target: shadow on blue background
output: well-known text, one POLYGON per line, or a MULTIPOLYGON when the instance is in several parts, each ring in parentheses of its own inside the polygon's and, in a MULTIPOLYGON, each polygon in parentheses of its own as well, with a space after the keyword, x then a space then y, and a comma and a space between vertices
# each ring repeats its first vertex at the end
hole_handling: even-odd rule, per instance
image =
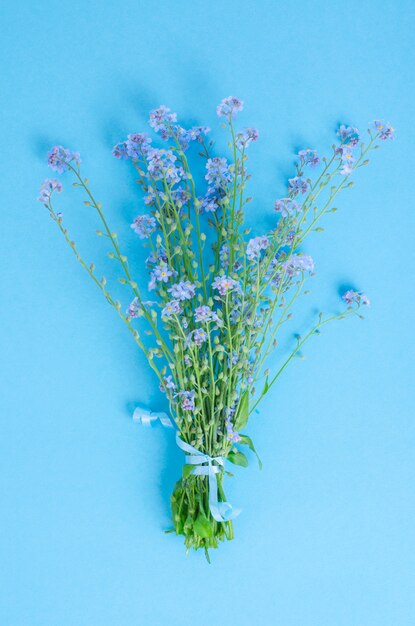
MULTIPOLYGON (((413 310, 414 221, 413 192, 414 6, 409 0, 336 3, 320 0, 295 3, 263 1, 126 2, 16 3, 6 0, 1 7, 2 210, 1 215, 2 370, 1 415, 1 547, 0 624, 6 626, 129 626, 136 623, 163 626, 222 623, 241 626, 409 626, 415 623, 414 588, 415 543, 414 530, 413 310), (180 539, 162 533, 169 525, 168 496, 181 471, 182 457, 169 432, 162 429, 144 430, 130 420, 136 402, 158 409, 166 407, 142 355, 76 263, 36 197, 40 182, 49 175, 45 162, 48 147, 59 143, 82 152, 83 166, 140 278, 147 279, 141 265, 145 254, 128 226, 142 208, 130 167, 113 159, 110 148, 130 132, 145 129, 148 110, 165 102, 183 121, 211 125, 218 153, 226 151, 227 140, 214 113, 218 101, 232 93, 246 102, 239 124, 258 126, 261 140, 250 149, 252 203, 247 218, 257 234, 273 223, 273 201, 283 193, 297 147, 330 148, 339 121, 365 128, 368 121, 382 115, 397 126, 397 140, 385 146, 357 176, 356 187, 339 198, 339 212, 326 220, 326 233, 311 237, 303 249, 314 256, 318 275, 310 282, 312 293, 286 330, 275 367, 297 332, 303 332, 318 307, 330 312, 338 309, 342 284, 366 290, 374 304, 363 322, 352 320, 329 327, 305 349, 306 360, 293 362, 248 428, 265 464, 261 474, 253 462, 248 470, 238 471, 228 488, 230 500, 244 510, 236 524, 236 540, 214 554, 211 568, 200 554, 186 556, 180 539)), ((94 236, 97 222, 65 175, 60 208, 81 252, 112 280, 117 276, 103 240, 94 236)))

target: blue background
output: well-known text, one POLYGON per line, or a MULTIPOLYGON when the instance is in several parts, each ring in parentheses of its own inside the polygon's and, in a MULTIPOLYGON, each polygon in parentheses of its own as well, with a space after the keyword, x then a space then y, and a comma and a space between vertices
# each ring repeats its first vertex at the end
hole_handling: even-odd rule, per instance
MULTIPOLYGON (((8 2, 1 5, 1 266, 1 348, 2 366, 0 478, 2 484, 0 618, 2 626, 89 626, 250 624, 296 626, 403 626, 415 624, 415 591, 413 361, 414 294, 413 281, 414 73, 414 6, 412 0, 347 1, 137 1, 8 2), (199 553, 186 556, 180 538, 162 534, 169 525, 168 498, 183 461, 170 433, 160 429, 146 430, 131 422, 131 409, 139 402, 157 409, 165 408, 154 379, 127 332, 78 265, 36 197, 40 182, 49 174, 44 160, 49 147, 59 143, 81 152, 86 174, 139 272, 142 256, 129 225, 142 207, 129 166, 112 158, 111 147, 129 132, 145 129, 148 110, 165 102, 186 122, 209 123, 220 147, 227 147, 214 111, 217 103, 230 93, 246 101, 238 123, 258 127, 262 138, 250 151, 252 203, 247 218, 258 234, 273 219, 272 207, 292 172, 293 154, 299 147, 329 148, 339 121, 363 128, 378 115, 395 124, 398 138, 376 153, 370 166, 358 172, 356 187, 339 198, 340 212, 326 220, 326 233, 310 237, 303 249, 314 256, 318 274, 311 284, 313 293, 292 321, 275 364, 296 332, 308 328, 316 302, 328 312, 337 310, 342 285, 365 289, 374 304, 363 322, 355 319, 333 325, 306 347, 306 360, 293 362, 248 427, 265 463, 261 474, 254 463, 227 486, 231 500, 245 511, 236 523, 236 539, 215 553, 210 567, 199 553)), ((111 279, 117 276, 114 263, 105 259, 106 243, 94 235, 97 222, 65 175, 61 207, 81 252, 111 279)))

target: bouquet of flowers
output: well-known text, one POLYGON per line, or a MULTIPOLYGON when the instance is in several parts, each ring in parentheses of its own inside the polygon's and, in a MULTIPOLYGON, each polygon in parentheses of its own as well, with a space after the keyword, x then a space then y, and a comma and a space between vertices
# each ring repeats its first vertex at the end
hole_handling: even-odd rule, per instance
MULTIPOLYGON (((157 148, 146 133, 134 133, 113 148, 115 158, 131 162, 147 209, 133 220, 131 227, 148 251, 146 262, 149 278, 147 290, 153 294, 151 299, 137 282, 115 232, 110 228, 101 205, 94 197, 88 180, 81 174, 79 153, 56 145, 48 155, 48 165, 57 173, 71 172, 74 185, 85 194, 84 204, 96 212, 101 228, 96 232, 110 243, 109 257, 117 263, 119 279, 130 295, 124 306, 112 296, 106 279, 96 274, 95 265, 85 262, 55 206, 56 193, 63 190, 59 180, 45 179, 39 197, 70 247, 74 255, 124 323, 147 358, 168 401, 179 447, 186 453, 183 474, 175 486, 171 499, 173 530, 184 537, 186 548, 203 548, 209 559, 209 548, 216 548, 220 541, 233 538, 233 519, 239 512, 227 502, 224 491, 225 461, 247 467, 247 447, 256 454, 254 443, 244 432, 250 416, 303 345, 329 322, 357 315, 370 302, 365 294, 351 288, 343 296, 344 305, 339 313, 327 316, 320 313, 313 327, 302 337, 298 336, 293 350, 275 372, 271 372, 265 365, 298 296, 307 293, 306 279, 314 274, 313 258, 301 251, 307 234, 322 231, 320 220, 337 209, 332 204, 339 192, 352 186, 351 176, 368 162, 368 154, 383 141, 394 138, 394 128, 378 119, 371 124, 364 143, 357 128, 342 125, 328 157, 320 157, 313 148, 299 151, 295 175, 288 182, 287 196, 275 201, 275 226, 268 232, 251 237, 244 223, 244 209, 251 199, 244 194, 249 175, 246 156, 251 144, 259 138, 256 128, 235 129, 235 118, 244 105, 237 97, 226 97, 216 110, 229 134, 230 159, 216 155, 213 142, 208 140, 209 127, 184 128, 177 122, 177 115, 164 106, 150 112, 150 125, 166 144, 157 148), (190 169, 188 156, 195 147, 205 163, 205 180, 201 185, 190 169)), ((140 409, 138 415, 144 423, 160 415, 164 424, 172 423, 169 417, 140 409)))

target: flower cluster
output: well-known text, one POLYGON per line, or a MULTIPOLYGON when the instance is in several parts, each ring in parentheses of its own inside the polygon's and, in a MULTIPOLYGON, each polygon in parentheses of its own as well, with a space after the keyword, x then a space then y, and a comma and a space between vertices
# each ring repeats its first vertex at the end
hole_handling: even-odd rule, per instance
POLYGON ((51 179, 47 178, 42 184, 39 191, 38 201, 46 205, 49 203, 51 196, 54 191, 61 192, 62 190, 62 185, 59 180, 51 179))
POLYGON ((261 250, 266 250, 269 246, 269 241, 268 237, 264 236, 261 236, 250 239, 247 245, 246 252, 247 258, 251 261, 259 259, 261 254, 261 250))
POLYGON ((156 227, 156 222, 155 218, 149 215, 143 215, 134 219, 133 223, 131 224, 131 228, 139 235, 140 239, 144 239, 149 238, 154 231, 156 227))
POLYGON ((299 213, 301 212, 302 208, 296 201, 291 198, 284 198, 276 201, 274 206, 274 210, 278 213, 280 213, 283 218, 295 217, 299 213))
POLYGON ((217 107, 217 116, 222 117, 233 118, 239 112, 243 110, 243 102, 237 98, 232 96, 223 99, 221 103, 217 107))
POLYGON ((78 167, 80 163, 80 156, 78 152, 73 152, 72 150, 63 148, 62 146, 56 146, 48 153, 48 164, 51 169, 61 174, 68 170, 71 166, 71 163, 74 163, 78 167))
POLYGON ((362 292, 358 292, 353 290, 349 290, 344 293, 342 297, 345 302, 349 305, 357 304, 358 305, 366 305, 366 306, 370 305, 370 301, 368 297, 364 294, 362 292))

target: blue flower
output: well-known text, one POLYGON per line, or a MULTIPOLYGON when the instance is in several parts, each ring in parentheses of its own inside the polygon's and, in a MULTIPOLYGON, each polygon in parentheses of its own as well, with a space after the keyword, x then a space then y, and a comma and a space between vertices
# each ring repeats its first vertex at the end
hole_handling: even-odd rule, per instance
POLYGON ((242 150, 248 147, 250 143, 258 140, 259 134, 257 130, 253 128, 247 128, 237 133, 235 142, 238 149, 242 150))
POLYGON ((206 166, 207 172, 205 178, 208 182, 214 188, 218 188, 226 186, 228 182, 232 180, 232 176, 229 170, 229 167, 225 158, 217 157, 208 159, 206 166))
POLYGON ((288 180, 289 186, 289 193, 295 196, 300 192, 303 194, 307 192, 309 185, 309 184, 306 180, 298 176, 288 180))
POLYGON ((142 312, 142 309, 139 303, 139 301, 137 297, 131 302, 126 312, 128 318, 135 318, 139 317, 142 312))
POLYGON ((192 391, 187 391, 183 390, 178 393, 178 394, 182 399, 183 397, 182 401, 181 406, 184 411, 192 411, 192 413, 195 409, 195 393, 192 389, 192 391))
POLYGON ((194 330, 192 334, 192 338, 194 343, 198 346, 200 346, 207 340, 208 336, 205 330, 201 328, 197 328, 199 329, 194 330))
POLYGON ((167 302, 165 306, 162 310, 162 315, 166 317, 168 317, 172 315, 177 315, 181 312, 180 303, 176 300, 172 300, 168 302, 167 302))
POLYGON ((307 255, 294 254, 282 265, 283 269, 289 277, 293 277, 297 275, 301 272, 308 272, 312 273, 314 270, 314 262, 311 256, 307 255))
POLYGON ((359 142, 359 133, 358 129, 350 126, 341 125, 337 133, 342 142, 351 146, 351 147, 355 147, 359 142))
POLYGON ((168 390, 175 391, 176 389, 176 385, 173 380, 171 375, 167 376, 163 376, 163 383, 160 383, 160 391, 165 392, 168 390))
POLYGON ((205 305, 201 305, 195 309, 194 317, 196 322, 208 322, 213 321, 218 322, 219 320, 217 314, 213 312, 209 306, 205 305))
POLYGON ((269 239, 265 236, 261 236, 250 239, 248 242, 246 250, 246 253, 249 260, 255 260, 260 258, 261 250, 266 250, 269 245, 269 239))
POLYGON ((345 302, 349 305, 351 305, 355 303, 359 305, 364 305, 369 306, 370 302, 369 298, 364 294, 362 292, 358 292, 353 290, 347 290, 342 297, 345 302))
POLYGON ((224 275, 225 276, 217 276, 214 280, 212 284, 213 289, 216 289, 219 293, 222 296, 226 295, 229 291, 231 291, 236 288, 240 287, 239 282, 229 277, 224 275))
POLYGON ((126 147, 128 157, 134 160, 137 160, 146 156, 150 148, 151 138, 145 133, 134 133, 127 136, 126 147))
POLYGON ((150 117, 149 122, 151 127, 157 132, 166 133, 169 126, 177 120, 177 116, 176 113, 171 113, 169 108, 162 104, 159 108, 155 109, 150 112, 150 117))
POLYGON ((166 263, 161 263, 160 265, 156 267, 153 273, 154 277, 157 281, 166 283, 170 280, 169 279, 173 274, 172 270, 169 267, 166 263))
POLYGON ((274 206, 274 210, 279 213, 285 218, 294 216, 302 211, 302 207, 296 201, 291 198, 284 198, 276 201, 274 206))
POLYGON ((112 152, 115 157, 119 159, 123 159, 125 160, 129 158, 128 152, 127 149, 127 142, 123 141, 125 142, 121 142, 114 146, 112 152))
POLYGON ((379 135, 380 140, 385 141, 390 138, 392 141, 395 137, 395 130, 390 123, 386 123, 381 120, 375 120, 371 125, 379 135))
POLYGON ((48 164, 52 170, 56 171, 61 174, 69 169, 71 163, 74 162, 77 167, 80 163, 80 157, 79 153, 66 149, 61 146, 54 146, 48 155, 48 164))
POLYGON ((219 117, 226 117, 231 118, 235 117, 236 113, 243 110, 243 102, 237 98, 232 96, 223 99, 219 105, 218 105, 216 110, 219 117))
POLYGON ((320 163, 320 159, 317 154, 316 150, 308 149, 303 150, 299 151, 298 156, 300 160, 300 166, 307 166, 316 167, 320 163))
POLYGON ((180 281, 179 283, 175 284, 168 290, 171 294, 174 299, 182 301, 184 300, 188 300, 192 299, 195 295, 196 290, 196 286, 189 281, 180 281))
POLYGON ((47 178, 42 184, 40 188, 39 193, 38 201, 46 205, 49 203, 51 196, 54 191, 61 192, 62 190, 62 185, 59 181, 55 179, 51 179, 47 178))
POLYGON ((154 231, 156 227, 156 222, 155 218, 151 216, 146 214, 138 217, 134 219, 133 223, 131 224, 131 228, 139 235, 140 239, 144 239, 149 237, 154 231))

